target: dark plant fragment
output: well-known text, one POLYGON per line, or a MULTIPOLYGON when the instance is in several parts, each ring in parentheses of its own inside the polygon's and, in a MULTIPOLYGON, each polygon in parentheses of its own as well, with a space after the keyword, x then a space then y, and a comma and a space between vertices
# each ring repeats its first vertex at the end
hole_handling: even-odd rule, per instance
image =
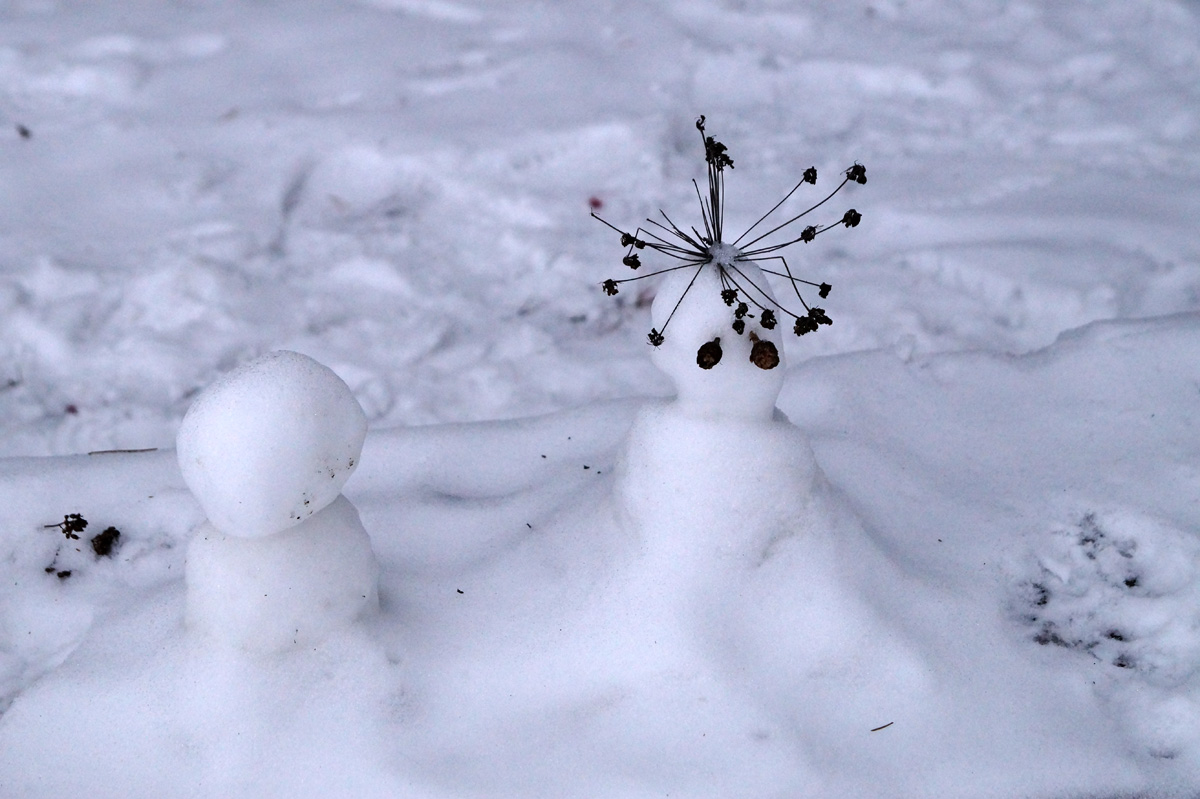
POLYGON ((44 529, 58 528, 68 540, 79 540, 78 533, 83 531, 88 526, 88 522, 78 513, 65 515, 62 523, 45 525, 44 529))
POLYGON ((111 556, 114 546, 118 543, 121 533, 117 528, 111 526, 92 538, 90 542, 94 552, 99 557, 107 557, 111 556))

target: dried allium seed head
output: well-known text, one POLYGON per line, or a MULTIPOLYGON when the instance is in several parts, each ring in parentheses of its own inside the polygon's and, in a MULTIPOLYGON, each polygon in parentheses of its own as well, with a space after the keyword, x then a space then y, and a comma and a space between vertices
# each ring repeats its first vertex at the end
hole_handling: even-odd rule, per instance
MULTIPOLYGON (((811 308, 800 293, 803 286, 815 287, 823 300, 831 290, 830 284, 812 282, 795 276, 780 251, 797 242, 809 243, 834 226, 856 227, 862 219, 856 209, 847 210, 840 220, 825 225, 809 224, 796 234, 792 225, 823 206, 848 183, 866 184, 866 168, 857 162, 843 172, 844 178, 832 192, 806 209, 751 239, 750 234, 762 225, 805 184, 816 185, 817 168, 807 167, 801 178, 785 196, 736 239, 729 241, 723 237, 724 167, 734 168, 726 145, 705 133, 705 118, 702 114, 696 121, 707 163, 707 193, 693 180, 701 211, 701 226, 680 227, 663 211, 660 219, 647 219, 646 226, 631 232, 620 230, 592 212, 592 216, 620 234, 622 246, 629 248, 622 261, 635 270, 642 264, 633 249, 648 248, 676 260, 678 264, 628 279, 636 280, 678 270, 690 269, 690 281, 660 328, 652 329, 647 339, 656 347, 665 341, 666 331, 676 311, 701 273, 708 269, 718 273, 721 298, 729 308, 737 303, 732 326, 739 335, 745 331, 745 318, 753 319, 757 313, 762 330, 772 330, 778 323, 777 312, 794 318, 793 331, 802 336, 832 322, 821 308, 811 308), (778 302, 771 293, 747 274, 750 263, 759 271, 785 280, 806 313, 799 315, 778 302), (769 237, 781 232, 780 240, 770 243, 769 237)), ((604 291, 611 296, 617 294, 617 285, 629 280, 603 282, 604 291)))

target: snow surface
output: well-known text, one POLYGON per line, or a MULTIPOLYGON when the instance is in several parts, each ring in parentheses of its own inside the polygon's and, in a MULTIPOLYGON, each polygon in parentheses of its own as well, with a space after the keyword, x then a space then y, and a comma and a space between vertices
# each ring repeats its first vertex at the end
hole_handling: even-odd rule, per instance
POLYGON ((158 3, 13 0, 0 18, 0 796, 749 796, 1042 797, 1191 796, 1200 791, 1200 437, 1195 410, 1200 402, 1200 6, 1190 0, 1099 0, 1090 3, 710 0, 580 3, 444 0, 158 3), (188 405, 222 373, 277 348, 313 356, 346 382, 371 422, 357 473, 345 486, 379 561, 379 610, 317 642, 258 655, 219 646, 186 624, 185 551, 206 515, 187 489, 170 448, 188 405), (622 270, 617 236, 587 216, 590 207, 624 227, 659 210, 698 222, 691 179, 703 173, 693 121, 701 112, 738 164, 727 176, 726 229, 744 230, 815 164, 822 182, 859 160, 872 178, 853 195, 863 223, 788 252, 793 271, 835 287, 824 305, 835 324, 785 343, 777 387, 782 418, 720 419, 682 413, 645 343, 655 282, 607 298, 597 284, 622 270), (110 557, 95 554, 89 540, 110 525, 122 533, 110 557), (91 522, 76 540, 51 526, 75 512, 91 522))

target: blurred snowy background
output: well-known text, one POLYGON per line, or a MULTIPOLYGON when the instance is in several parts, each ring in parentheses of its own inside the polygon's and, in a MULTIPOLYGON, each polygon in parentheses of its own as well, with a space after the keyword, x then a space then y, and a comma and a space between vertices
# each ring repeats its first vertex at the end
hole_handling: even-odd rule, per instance
POLYGON ((0 457, 167 445, 195 392, 238 362, 274 348, 298 349, 329 365, 350 384, 375 427, 522 416, 609 398, 670 391, 647 358, 648 294, 605 297, 597 284, 622 270, 616 236, 587 215, 591 206, 622 227, 662 208, 692 222, 702 161, 692 121, 702 112, 737 161, 728 183, 727 228, 747 226, 814 164, 828 189, 836 171, 861 160, 871 180, 850 199, 865 221, 799 250, 792 266, 835 287, 826 305, 836 324, 789 344, 789 361, 882 347, 907 355, 952 350, 1027 352, 1090 320, 1166 314, 1200 307, 1200 4, 1173 0, 1042 3, 1017 0, 853 0, 837 3, 730 0, 551 2, 440 0, 187 1, 9 0, 0 7, 0 457))

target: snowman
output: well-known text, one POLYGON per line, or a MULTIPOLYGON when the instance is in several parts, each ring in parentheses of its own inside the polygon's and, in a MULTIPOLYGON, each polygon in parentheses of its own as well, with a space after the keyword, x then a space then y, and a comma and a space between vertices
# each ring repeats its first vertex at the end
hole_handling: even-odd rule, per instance
POLYGON ((316 643, 377 607, 378 564, 355 507, 339 492, 358 464, 366 431, 366 417, 346 384, 331 370, 305 355, 279 350, 244 364, 212 384, 194 402, 182 422, 177 439, 177 457, 185 481, 208 518, 195 532, 186 555, 187 623, 192 630, 233 646, 256 651, 273 651, 316 643))
POLYGON ((620 235, 626 253, 621 261, 637 275, 602 282, 604 293, 617 296, 623 284, 663 275, 652 306, 652 362, 675 383, 675 399, 643 407, 626 440, 614 490, 623 519, 639 544, 645 606, 663 614, 662 625, 671 626, 713 597, 721 603, 781 548, 802 539, 809 562, 829 564, 834 544, 822 476, 806 438, 775 406, 786 372, 782 339, 786 330, 803 337, 833 323, 823 309, 809 302, 828 297, 832 286, 797 278, 782 253, 794 244, 806 245, 828 230, 857 227, 862 216, 853 208, 823 224, 807 224, 808 218, 847 186, 866 183, 865 167, 857 163, 841 173, 839 183, 823 198, 797 213, 782 209, 818 181, 815 167, 808 168, 788 193, 739 236, 727 236, 724 229, 725 175, 735 165, 727 146, 707 134, 703 115, 695 121, 706 164, 707 182, 694 184, 702 218, 698 226, 679 226, 664 212, 631 232, 594 217, 620 235), (640 271, 643 255, 667 266, 640 271), (781 302, 774 294, 772 278, 785 287, 781 302))
MULTIPOLYGON (((652 352, 653 363, 675 382, 675 399, 647 405, 639 412, 625 445, 615 489, 626 519, 642 533, 646 556, 667 572, 681 576, 723 569, 713 559, 753 566, 785 528, 792 534, 814 516, 820 472, 806 438, 775 406, 786 372, 779 327, 764 327, 749 317, 739 333, 731 328, 731 310, 721 298, 720 264, 714 260, 694 273, 685 269, 668 276, 658 290, 651 312, 656 329, 661 330, 670 316, 670 333, 652 352), (764 368, 761 352, 769 351, 771 368, 764 368)), ((769 292, 765 278, 751 263, 738 264, 739 271, 769 292)))

